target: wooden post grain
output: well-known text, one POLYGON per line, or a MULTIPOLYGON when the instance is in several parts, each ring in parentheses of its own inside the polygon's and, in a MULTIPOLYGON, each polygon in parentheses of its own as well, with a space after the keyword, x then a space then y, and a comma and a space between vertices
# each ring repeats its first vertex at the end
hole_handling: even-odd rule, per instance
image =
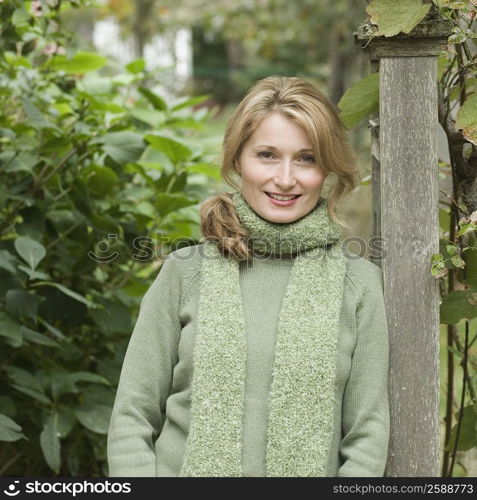
MULTIPOLYGON (((425 20, 407 35, 401 34, 389 38, 372 36, 373 25, 366 23, 358 28, 355 39, 370 55, 371 64, 378 63, 380 92, 378 131, 373 157, 373 214, 374 234, 382 238, 383 257, 380 263, 383 272, 384 290, 390 340, 389 396, 390 400, 391 429, 386 477, 416 476, 435 477, 440 474, 439 403, 439 298, 438 282, 431 274, 431 254, 439 252, 437 128, 438 124, 437 91, 437 55, 446 47, 449 25, 433 17, 425 20)), ((376 122, 371 123, 372 130, 376 130, 376 122)))

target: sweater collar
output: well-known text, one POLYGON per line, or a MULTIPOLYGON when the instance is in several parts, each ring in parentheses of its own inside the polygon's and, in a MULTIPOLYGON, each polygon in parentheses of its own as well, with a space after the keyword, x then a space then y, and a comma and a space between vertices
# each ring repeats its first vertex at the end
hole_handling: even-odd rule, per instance
POLYGON ((239 191, 234 191, 231 196, 240 222, 248 230, 248 244, 253 252, 265 252, 284 256, 310 250, 319 247, 324 247, 339 241, 341 230, 340 226, 329 217, 328 210, 328 200, 321 197, 316 206, 306 215, 291 223, 274 223, 263 218, 252 208, 239 191))

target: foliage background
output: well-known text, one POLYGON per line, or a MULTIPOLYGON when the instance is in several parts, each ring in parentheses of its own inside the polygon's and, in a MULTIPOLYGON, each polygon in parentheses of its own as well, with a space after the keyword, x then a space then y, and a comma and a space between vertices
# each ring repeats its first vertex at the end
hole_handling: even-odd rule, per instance
MULTIPOLYGON (((227 115, 249 86, 259 78, 272 74, 298 75, 313 81, 339 107, 361 164, 362 184, 343 205, 341 212, 352 228, 343 234, 370 237, 370 141, 365 117, 377 109, 378 92, 376 75, 369 75, 368 60, 353 40, 352 33, 368 17, 364 3, 354 0, 297 1, 273 0, 234 1, 172 0, 50 0, 40 1, 1 0, 0 8, 2 22, 0 40, 0 366, 0 476, 107 476, 106 434, 122 361, 142 297, 161 266, 162 256, 180 245, 200 240, 198 205, 206 197, 226 188, 219 179, 220 143, 227 115), (185 26, 193 32, 194 73, 184 90, 178 93, 169 67, 151 70, 143 56, 146 44, 157 32, 169 36, 185 26), (126 66, 97 52, 91 38, 91 23, 112 16, 120 25, 124 36, 134 40, 135 56, 126 66)), ((454 475, 475 475, 476 425, 475 401, 467 391, 464 405, 456 398, 453 409, 467 408, 459 439, 454 475)), ((461 269, 460 255, 473 273, 472 226, 468 226, 465 252, 449 237, 450 209, 443 202, 440 216, 443 241, 440 269, 461 269)), ((464 305, 453 302, 442 326, 442 414, 444 419, 447 372, 446 324, 455 324, 458 337, 464 338, 466 328, 476 335, 475 310, 459 312, 464 305)), ((448 50, 438 59, 441 77, 449 66, 456 43, 466 43, 476 52, 471 33, 457 30, 448 50)), ((440 2, 442 7, 461 16, 475 15, 475 2, 440 2)), ((452 176, 450 161, 440 158, 441 185, 448 190, 452 176)), ((470 359, 471 379, 476 384, 475 348, 470 341, 464 348, 470 359)), ((405 0, 401 19, 409 20, 409 13, 422 0, 405 0)), ((462 389, 462 369, 458 362, 455 368, 455 394, 462 389)), ((456 361, 463 360, 463 349, 453 348, 456 361)), ((447 285, 445 272, 439 278, 447 285)), ((373 0, 378 5, 390 0, 373 0)))

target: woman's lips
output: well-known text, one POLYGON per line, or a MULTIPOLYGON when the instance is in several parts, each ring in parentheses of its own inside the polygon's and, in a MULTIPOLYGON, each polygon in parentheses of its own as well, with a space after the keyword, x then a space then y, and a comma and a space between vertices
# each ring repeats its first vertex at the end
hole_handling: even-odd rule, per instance
POLYGON ((294 205, 301 196, 302 195, 298 195, 298 197, 290 200, 278 200, 274 198, 273 198, 266 192, 265 192, 270 202, 276 206, 286 207, 294 205))

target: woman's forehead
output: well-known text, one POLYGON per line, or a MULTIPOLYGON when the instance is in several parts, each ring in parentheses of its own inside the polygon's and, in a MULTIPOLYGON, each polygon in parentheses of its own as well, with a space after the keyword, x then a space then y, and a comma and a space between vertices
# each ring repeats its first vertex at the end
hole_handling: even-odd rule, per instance
POLYGON ((263 145, 267 145, 271 147, 280 148, 284 142, 288 143, 292 142, 296 144, 299 149, 312 149, 312 145, 307 133, 303 127, 294 120, 277 113, 273 113, 265 116, 257 125, 254 131, 251 135, 248 142, 254 146, 263 145))

